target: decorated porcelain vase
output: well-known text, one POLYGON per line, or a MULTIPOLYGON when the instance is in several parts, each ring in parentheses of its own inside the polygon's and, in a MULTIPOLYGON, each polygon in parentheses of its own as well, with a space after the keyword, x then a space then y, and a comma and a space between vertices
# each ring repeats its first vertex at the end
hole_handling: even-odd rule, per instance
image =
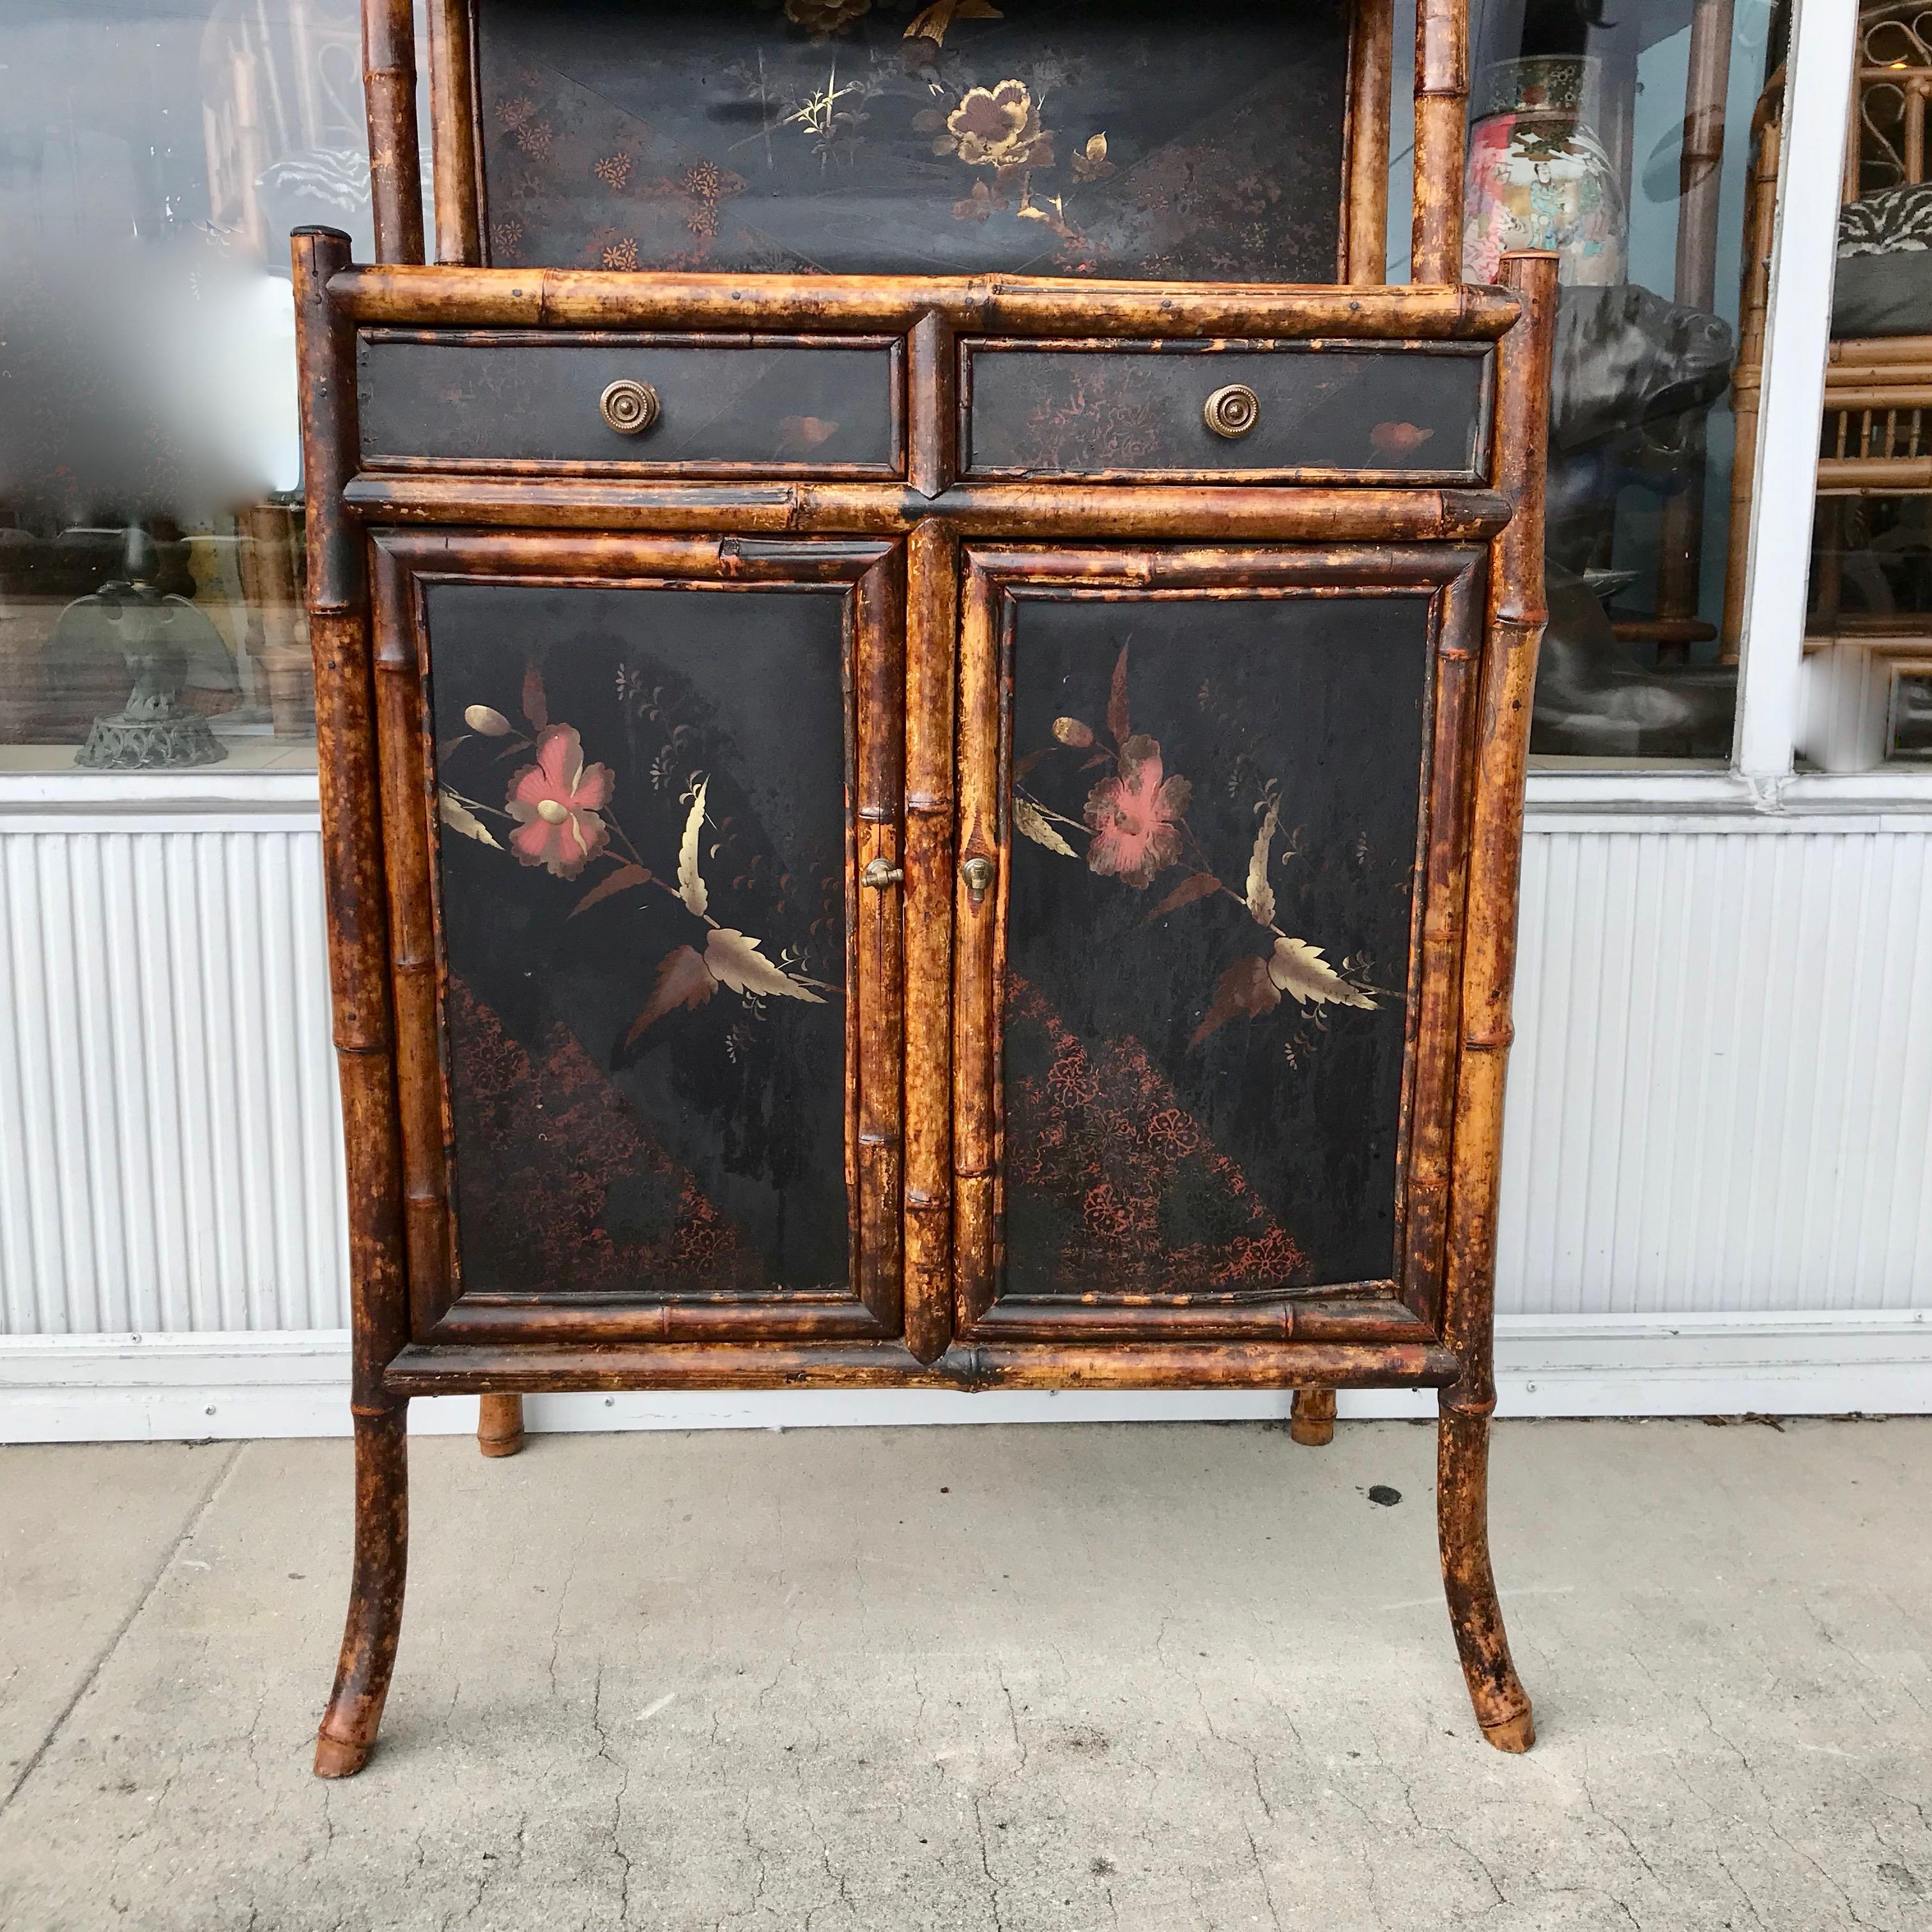
POLYGON ((1481 284, 1495 281, 1502 253, 1521 249, 1553 250, 1560 257, 1559 279, 1569 284, 1612 284, 1624 281, 1627 213, 1618 173, 1588 118, 1588 106, 1598 62, 1579 57, 1538 57, 1501 63, 1492 71, 1486 96, 1491 108, 1472 127, 1466 184, 1463 263, 1466 278, 1481 284))

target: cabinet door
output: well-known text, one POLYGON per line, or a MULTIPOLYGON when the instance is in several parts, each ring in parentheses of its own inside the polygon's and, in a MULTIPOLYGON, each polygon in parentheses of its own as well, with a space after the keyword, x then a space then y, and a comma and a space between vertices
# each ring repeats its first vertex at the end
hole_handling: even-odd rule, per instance
POLYGON ((1480 551, 1384 546, 1372 550, 977 550, 969 555, 962 626, 957 920, 957 1317, 962 1334, 1012 1339, 1294 1333, 1290 1304, 1318 1291, 1432 1317, 1441 1263, 1454 976, 1484 561, 1480 551))
POLYGON ((885 544, 389 534, 378 537, 378 663, 416 1332, 446 1339, 513 1334, 576 1339, 882 1337, 899 1332, 900 930, 895 894, 859 884, 868 862, 899 861, 902 564, 885 544))

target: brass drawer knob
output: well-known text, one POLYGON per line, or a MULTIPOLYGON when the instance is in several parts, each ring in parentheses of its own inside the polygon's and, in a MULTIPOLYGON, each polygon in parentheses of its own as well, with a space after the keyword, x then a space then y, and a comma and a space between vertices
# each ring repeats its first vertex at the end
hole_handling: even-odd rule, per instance
POLYGON ((992 861, 982 855, 967 858, 960 866, 961 874, 968 889, 970 902, 976 906, 981 903, 994 880, 994 868, 992 861))
POLYGON ((880 890, 903 882, 904 873, 902 867, 892 865, 884 858, 878 858, 868 863, 861 875, 861 883, 866 886, 880 890))
POLYGON ((621 379, 608 384, 601 395, 599 406, 602 416, 611 430, 624 435, 639 435, 650 429, 658 417, 660 407, 658 394, 651 386, 630 379, 621 379))
POLYGON ((1225 439, 1236 440, 1246 436, 1257 426, 1260 400, 1256 392, 1246 385, 1237 383, 1220 388, 1207 399, 1203 411, 1205 425, 1213 433, 1225 439))

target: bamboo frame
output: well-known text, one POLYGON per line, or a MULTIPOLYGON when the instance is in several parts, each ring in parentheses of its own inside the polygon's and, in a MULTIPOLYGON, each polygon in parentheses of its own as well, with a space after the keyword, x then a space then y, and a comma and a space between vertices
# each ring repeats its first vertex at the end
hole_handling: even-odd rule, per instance
POLYGON ((1541 620, 1541 471, 1555 279, 1553 257, 1509 258, 1504 291, 1457 286, 1468 44, 1462 0, 1423 0, 1418 13, 1416 286, 1381 288, 1389 0, 1361 0, 1352 62, 1342 288, 1312 289, 931 278, 772 278, 489 271, 476 148, 474 20, 469 0, 432 0, 438 252, 461 263, 426 268, 404 184, 414 184, 413 51, 406 0, 364 0, 382 268, 350 269, 344 237, 308 230, 296 243, 310 572, 331 897, 332 972, 349 1153, 358 1496, 356 1571, 341 1658, 316 1756, 322 1775, 354 1772, 372 1748, 395 1652, 406 1562, 406 1402, 416 1394, 478 1394, 484 1453, 514 1449, 524 1390, 677 1388, 1294 1388, 1297 1439, 1326 1439, 1338 1387, 1432 1387, 1442 1392, 1438 1525, 1451 1621, 1484 1734, 1504 1750, 1526 1748, 1533 1728, 1502 1633, 1485 1528, 1497 1160, 1529 692, 1541 620), (448 1105, 436 1044, 440 946, 420 584, 430 576, 514 576, 538 560, 544 580, 629 584, 658 572, 744 586, 808 578, 848 587, 850 652, 848 1145, 855 1293, 665 1302, 464 1293, 448 1233, 448 1105), (1002 707, 1015 596, 1045 583, 1058 595, 1120 589, 1226 596, 1382 585, 1436 598, 1401 1119, 1400 1236, 1388 1277, 1297 1294, 1208 1294, 1151 1306, 1129 1297, 997 1299, 1001 1154, 997 1043, 1006 920, 1002 707), (352 350, 358 328, 884 333, 905 340, 904 482, 807 478, 709 483, 564 463, 550 473, 359 471, 352 350), (968 338, 1160 344, 1219 338, 1497 346, 1491 472, 1465 489, 1340 475, 1313 485, 1178 477, 962 484, 958 398, 968 338), (856 877, 874 859, 904 872, 896 890, 860 890, 856 877), (993 863, 993 890, 976 895, 963 862, 993 863))

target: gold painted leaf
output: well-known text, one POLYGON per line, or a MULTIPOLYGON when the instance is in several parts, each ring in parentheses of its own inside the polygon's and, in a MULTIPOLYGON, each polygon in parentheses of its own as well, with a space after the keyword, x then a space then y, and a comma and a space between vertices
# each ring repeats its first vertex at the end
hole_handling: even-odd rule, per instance
POLYGON ((470 809, 446 791, 438 790, 439 813, 442 823, 454 831, 489 846, 502 849, 500 842, 470 809))
POLYGON ((730 928, 716 928, 708 934, 704 963, 719 982, 740 995, 783 997, 814 1004, 824 1004, 821 995, 784 970, 760 952, 760 940, 730 928))
POLYGON ((1281 938, 1267 963, 1269 976, 1276 987, 1300 1004, 1321 1006, 1334 1004, 1371 1010, 1376 1010, 1373 996, 1344 979, 1323 957, 1323 950, 1298 938, 1281 938))
POLYGON ((1275 895, 1268 879, 1270 850, 1280 818, 1278 802, 1269 801, 1252 849, 1246 882, 1246 898, 1249 910, 1257 923, 1265 928, 1273 926, 1276 911, 1275 895))
POLYGON ((1014 827, 1028 838, 1052 851, 1071 858, 1078 856, 1060 832, 1030 801, 1016 794, 1012 802, 1014 827))
POLYGON ((647 868, 633 863, 626 863, 605 875, 580 898, 568 916, 572 917, 620 892, 650 884, 652 875, 647 868))
POLYGON ((660 962, 651 998, 628 1029, 622 1045, 628 1048, 657 1020, 680 1006, 694 1009, 709 1000, 716 993, 718 983, 703 958, 692 946, 680 944, 660 962))
POLYGON ((1220 890, 1219 880, 1212 873, 1196 872, 1172 890, 1147 914, 1143 923, 1149 923, 1220 890))
POLYGON ((698 868, 699 844, 704 820, 705 802, 708 782, 700 783, 688 816, 679 851, 677 880, 679 895, 689 912, 702 917, 708 906, 708 892, 698 868))

